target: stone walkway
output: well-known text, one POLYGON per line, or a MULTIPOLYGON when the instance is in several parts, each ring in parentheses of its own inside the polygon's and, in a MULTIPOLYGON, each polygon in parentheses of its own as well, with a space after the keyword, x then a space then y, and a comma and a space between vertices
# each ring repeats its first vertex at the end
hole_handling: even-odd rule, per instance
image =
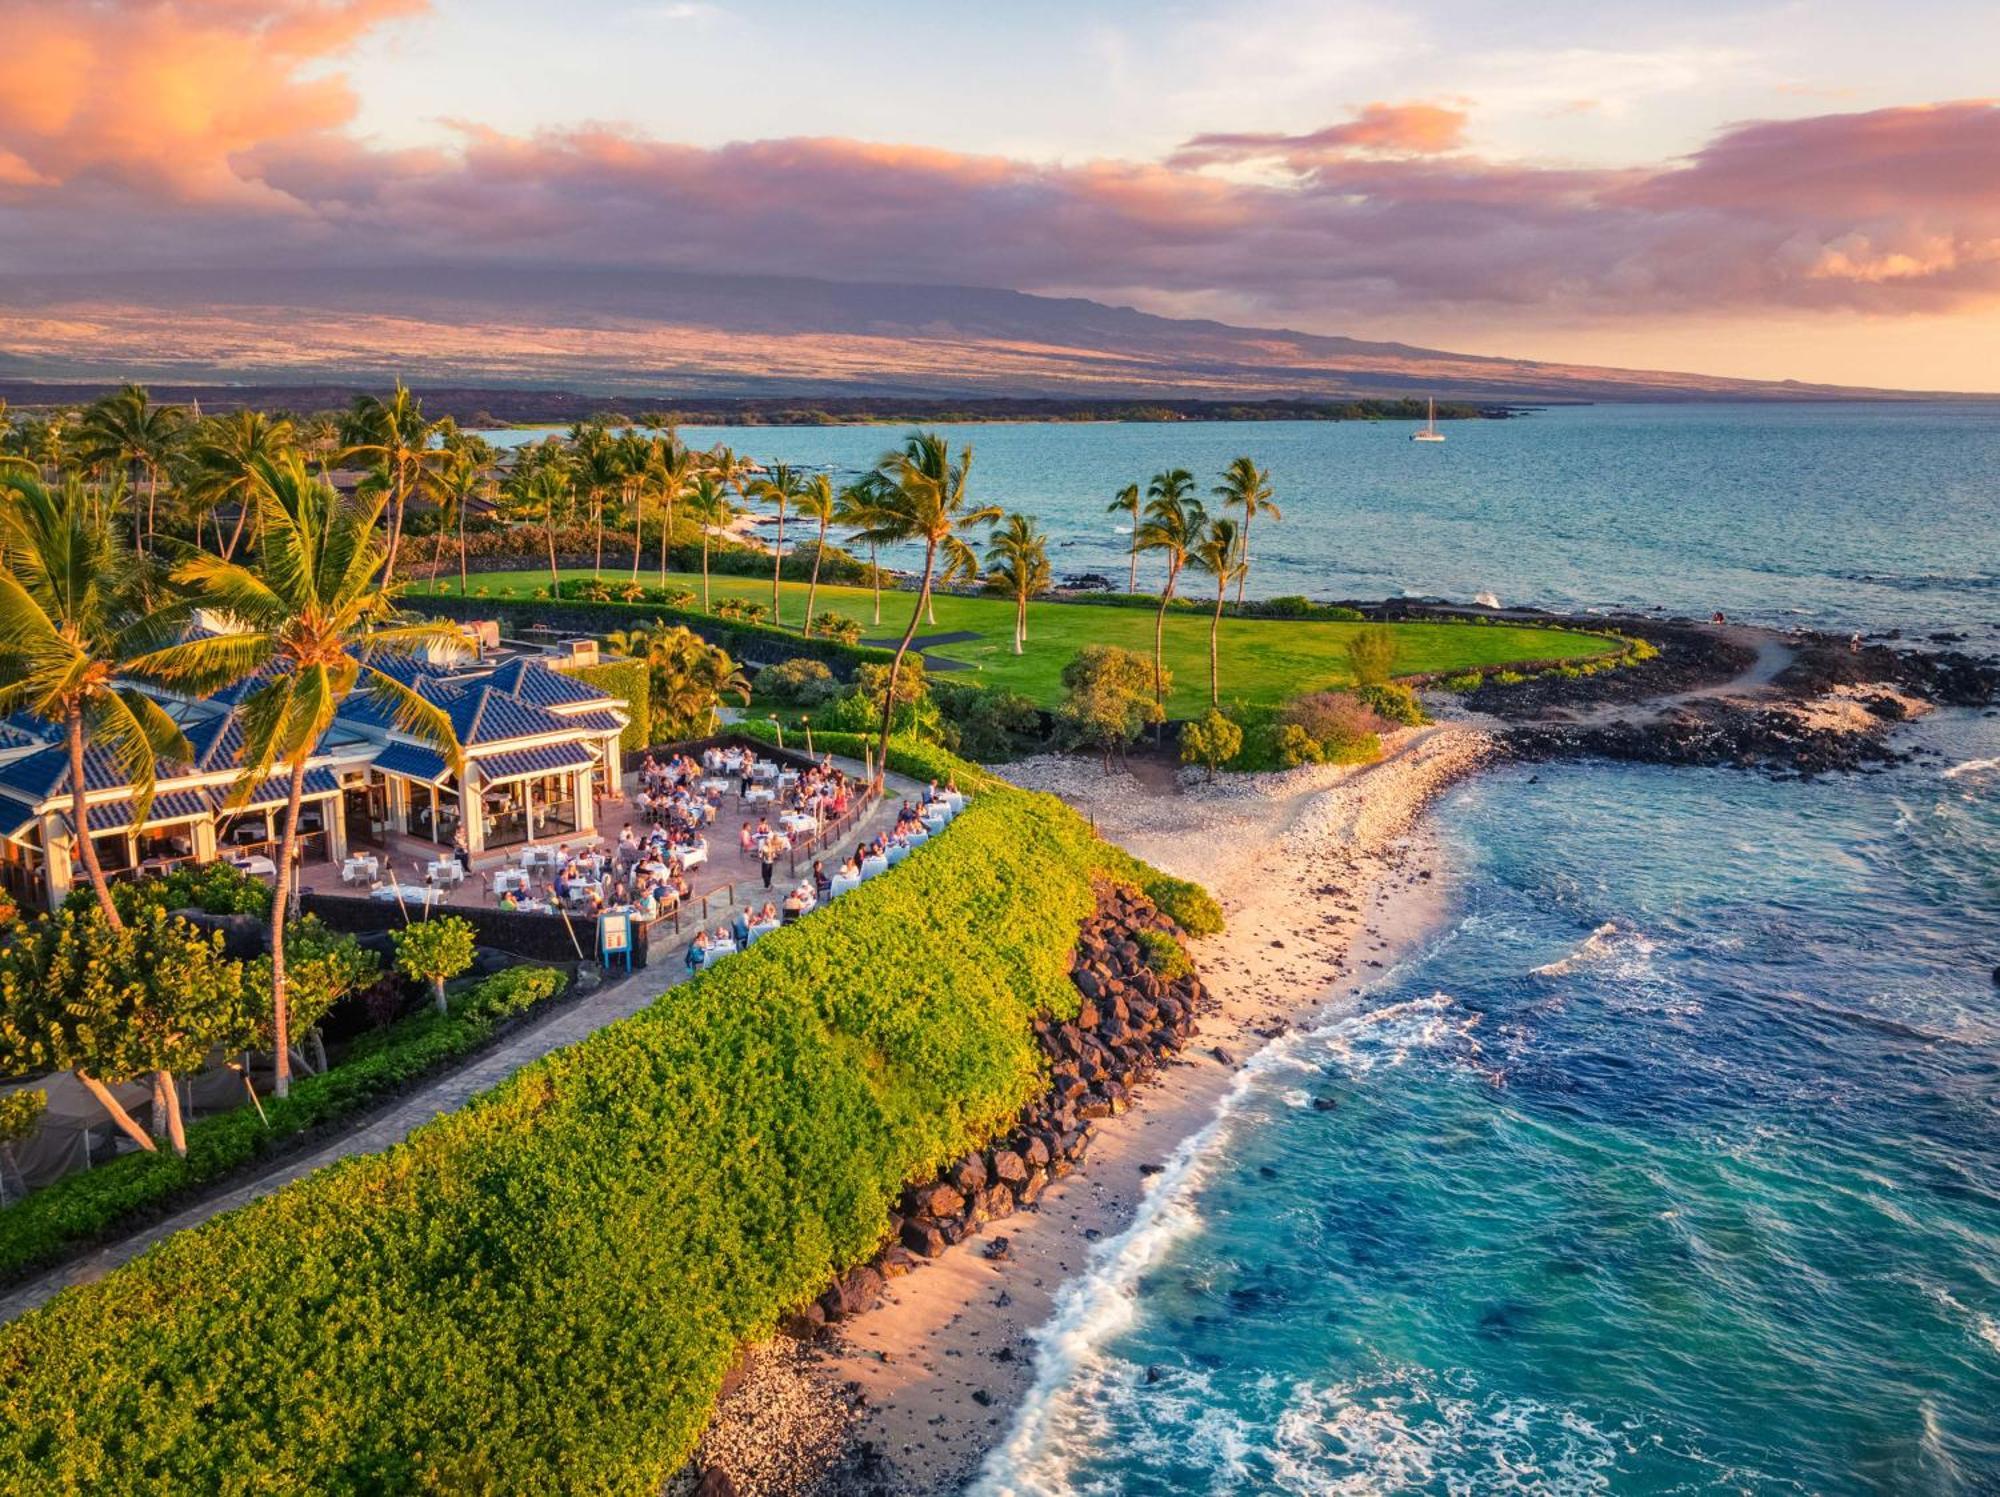
MULTIPOLYGON (((43 1304, 65 1288, 93 1281, 170 1235, 262 1197, 299 1178, 346 1157, 386 1150, 426 1123, 454 1111, 535 1060, 644 1009, 689 976, 677 944, 660 954, 653 965, 602 987, 558 1009, 542 1021, 515 1033, 496 1047, 392 1103, 367 1124, 316 1149, 279 1162, 268 1171, 191 1206, 147 1228, 104 1245, 20 1285, 0 1297, 0 1324, 43 1304)), ((919 784, 891 774, 884 793, 832 855, 835 860, 879 826, 892 827, 895 806, 921 789, 919 784)), ((858 776, 860 765, 846 766, 858 776)))

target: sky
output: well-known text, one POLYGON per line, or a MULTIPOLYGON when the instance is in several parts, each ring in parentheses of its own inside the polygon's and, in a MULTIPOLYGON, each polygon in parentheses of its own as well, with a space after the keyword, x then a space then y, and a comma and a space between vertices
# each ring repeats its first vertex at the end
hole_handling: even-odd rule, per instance
POLYGON ((1748 376, 1933 388, 2000 390, 2000 6, 1950 0, 1862 3, 1319 3, 1291 0, 1148 4, 757 3, 715 0, 0 0, 0 271, 472 262, 653 266, 979 285, 1088 296, 1156 311, 1522 357, 1748 376))

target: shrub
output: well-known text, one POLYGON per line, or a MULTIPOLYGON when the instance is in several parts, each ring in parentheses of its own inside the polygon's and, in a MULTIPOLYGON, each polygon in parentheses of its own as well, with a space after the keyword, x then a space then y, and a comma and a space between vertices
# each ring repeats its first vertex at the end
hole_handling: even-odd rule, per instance
POLYGON ((1396 637, 1386 626, 1372 625, 1356 632, 1346 648, 1351 671, 1357 683, 1363 686, 1380 685, 1390 679, 1398 649, 1396 637))
POLYGON ((1274 759, 1279 766, 1287 769, 1323 762, 1324 755, 1320 745, 1303 726, 1296 723, 1280 723, 1275 726, 1272 742, 1274 759))
POLYGON ((1383 720, 1354 693, 1342 691, 1321 691, 1295 698, 1282 709, 1281 720, 1300 725, 1316 741, 1322 744, 1378 733, 1384 726, 1383 720))
POLYGON ((1469 671, 1445 677, 1439 684, 1445 690, 1461 694, 1477 690, 1484 682, 1483 674, 1475 671, 1469 671))
POLYGON ((446 1012, 445 982, 470 967, 476 952, 475 927, 461 917, 443 916, 408 924, 391 932, 398 970, 411 980, 428 982, 432 988, 436 1010, 446 1012))
POLYGON ((782 705, 797 707, 814 707, 829 699, 837 690, 830 668, 819 660, 803 657, 797 657, 766 668, 756 676, 756 690, 782 705))
POLYGON ((650 671, 642 659, 613 659, 590 665, 570 665, 555 667, 561 672, 593 686, 626 703, 629 721, 620 736, 621 752, 638 753, 651 744, 650 721, 652 712, 650 671))
POLYGON ((0 1148, 27 1138, 36 1130, 47 1105, 47 1093, 41 1089, 24 1087, 0 1095, 0 1148))
POLYGON ((837 612, 823 611, 813 617, 810 630, 812 635, 829 639, 850 646, 859 645, 863 635, 863 625, 857 620, 837 612))
POLYGON ((1185 725, 1181 731, 1180 754, 1183 764, 1200 764, 1206 767, 1208 779, 1212 781, 1219 766, 1236 758, 1243 748, 1244 734, 1242 729, 1219 711, 1211 709, 1204 717, 1185 725))
POLYGON ((1003 762, 1014 758, 1041 738, 1041 714, 1034 701, 1018 692, 939 680, 931 683, 932 694, 941 714, 944 744, 955 753, 984 763, 1003 762))
POLYGON ((1486 678, 1491 682, 1504 687, 1518 685, 1526 681, 1528 677, 1523 673, 1512 670, 1503 670, 1486 678))
POLYGON ((1137 935, 1137 942, 1148 965, 1155 974, 1168 980, 1188 975, 1193 971, 1192 963, 1179 943, 1164 932, 1153 930, 1141 930, 1137 935))
POLYGON ((989 1140, 1045 1084, 1031 1020, 1075 1015, 1070 956, 1097 879, 1144 873, 1053 798, 987 784, 943 839, 842 899, 837 917, 801 922, 677 988, 653 1007, 544 1058, 386 1153, 356 1157, 185 1233, 0 1330, 0 1468, 13 1491, 129 1490, 143 1450, 143 1486, 164 1492, 654 1491, 691 1451, 736 1351, 881 1243, 900 1187, 989 1140))
POLYGON ((713 611, 718 618, 732 621, 763 624, 769 614, 766 605, 742 597, 726 597, 716 602, 713 611))
MULTIPOLYGON (((198 909, 211 914, 246 914, 268 919, 274 892, 270 886, 223 860, 183 865, 165 874, 111 885, 114 904, 123 920, 132 921, 145 909, 198 909)), ((95 891, 86 881, 72 886, 64 908, 77 909, 96 907, 95 891)))
POLYGON ((452 1005, 452 1012, 498 1020, 522 1012, 562 991, 567 982, 564 975, 553 967, 521 966, 495 973, 462 994, 452 1005))
POLYGON ((1143 892, 1188 935, 1197 937, 1215 934, 1223 930, 1225 922, 1219 905, 1208 891, 1198 884, 1145 869, 1138 882, 1143 892))
POLYGON ((1405 726, 1419 726, 1429 720, 1411 687, 1395 682, 1361 686, 1354 694, 1360 702, 1386 721, 1405 726))

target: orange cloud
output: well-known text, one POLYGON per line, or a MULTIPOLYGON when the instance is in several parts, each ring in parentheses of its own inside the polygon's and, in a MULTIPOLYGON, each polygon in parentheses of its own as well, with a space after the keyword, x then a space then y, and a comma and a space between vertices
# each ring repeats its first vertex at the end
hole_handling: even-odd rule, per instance
POLYGON ((1394 105, 1378 102, 1366 105, 1353 119, 1306 134, 1248 133, 1207 133, 1191 138, 1169 160, 1177 166, 1274 159, 1283 160, 1295 170, 1305 170, 1326 159, 1364 152, 1402 154, 1438 154, 1462 146, 1468 115, 1463 109, 1424 103, 1394 105))
POLYGON ((339 77, 302 77, 303 68, 333 55, 376 25, 423 9, 428 0, 71 0, 0 0, 0 185, 49 189, 80 182, 112 181, 136 192, 194 200, 226 199, 257 190, 230 167, 234 153, 339 127, 353 117, 354 98, 339 77))

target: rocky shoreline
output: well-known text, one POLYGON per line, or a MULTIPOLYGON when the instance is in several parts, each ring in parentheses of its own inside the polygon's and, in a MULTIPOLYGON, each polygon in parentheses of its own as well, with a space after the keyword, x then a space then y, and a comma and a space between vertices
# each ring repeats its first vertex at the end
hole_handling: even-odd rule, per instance
MULTIPOLYGON (((883 1453, 870 1440, 850 1438, 860 1393, 850 1385, 830 1393, 828 1380, 804 1374, 824 1333, 878 1307, 889 1285, 1018 1211, 1033 1210, 1049 1185, 1082 1167, 1101 1121, 1127 1113, 1137 1092, 1183 1051, 1209 998, 1186 953, 1184 932, 1141 893, 1109 882, 1098 889, 1097 909, 1081 926, 1069 976, 1080 997, 1072 1019, 1036 1018, 1034 1032, 1047 1067, 1049 1086, 986 1148, 969 1152, 926 1181, 909 1183, 889 1220, 885 1247, 783 1321, 780 1342, 749 1352, 730 1377, 692 1465, 668 1490, 708 1497, 791 1497, 795 1494, 885 1492, 883 1453)), ((994 1232, 980 1249, 985 1260, 1004 1263, 1011 1253, 1008 1236, 994 1232)))

